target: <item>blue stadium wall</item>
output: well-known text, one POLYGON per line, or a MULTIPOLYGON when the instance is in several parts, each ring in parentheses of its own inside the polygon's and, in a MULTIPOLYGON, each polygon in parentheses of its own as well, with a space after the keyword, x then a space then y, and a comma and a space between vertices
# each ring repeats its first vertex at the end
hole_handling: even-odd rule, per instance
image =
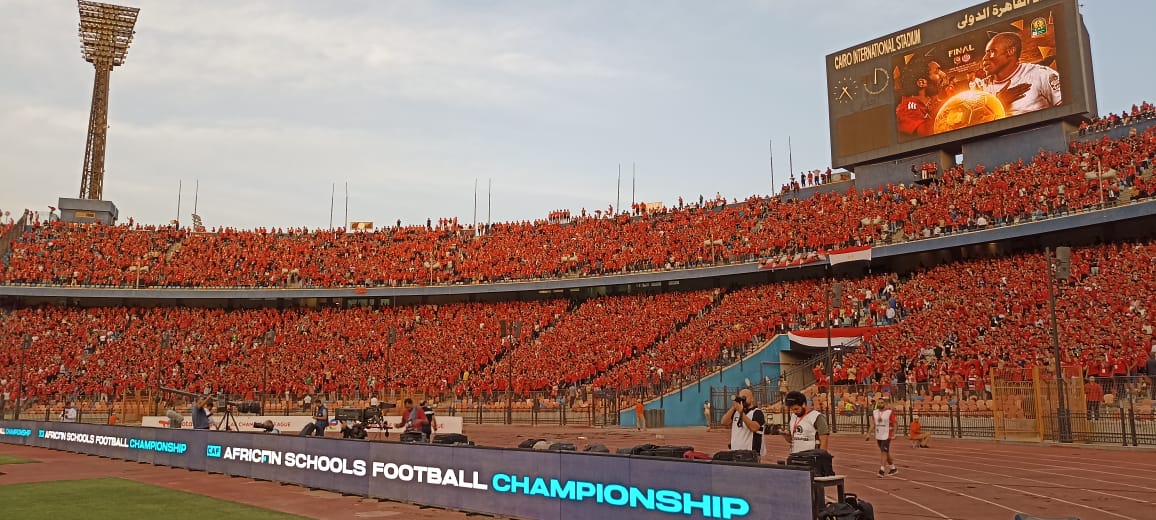
MULTIPOLYGON (((791 349, 788 335, 778 335, 762 348, 744 359, 716 373, 645 403, 643 407, 647 410, 664 409, 664 427, 691 426, 705 426, 702 409, 703 403, 710 400, 711 387, 722 387, 737 388, 746 386, 747 382, 756 383, 765 377, 776 381, 780 373, 780 352, 791 349)), ((619 424, 623 426, 635 427, 635 413, 631 409, 620 412, 619 424)), ((720 403, 711 403, 717 408, 720 403)))

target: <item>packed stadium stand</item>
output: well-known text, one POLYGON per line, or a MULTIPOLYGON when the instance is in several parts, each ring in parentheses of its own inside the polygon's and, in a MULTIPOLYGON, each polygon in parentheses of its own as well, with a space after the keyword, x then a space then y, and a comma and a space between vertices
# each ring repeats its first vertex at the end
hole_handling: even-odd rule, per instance
MULTIPOLYGON (((865 384, 877 391, 986 396, 990 368, 1035 366, 1051 370, 1045 260, 1040 252, 998 254, 897 273, 844 273, 846 304, 829 316, 823 301, 829 284, 811 275, 752 285, 720 283, 712 288, 496 301, 338 308, 296 301, 290 308, 237 308, 229 304, 186 306, 179 302, 181 288, 322 288, 485 285, 522 280, 585 280, 611 274, 681 270, 744 263, 776 268, 823 262, 827 251, 847 246, 899 244, 1121 207, 1152 197, 1151 159, 1156 151, 1156 129, 1118 139, 1085 135, 1066 153, 1041 152, 1029 163, 946 170, 933 182, 815 195, 807 201, 757 197, 728 204, 720 198, 658 211, 575 217, 560 209, 542 221, 501 223, 475 231, 451 221, 366 232, 294 229, 216 229, 203 232, 164 226, 99 226, 54 222, 30 224, 0 257, 0 284, 9 287, 152 287, 177 291, 169 302, 104 303, 91 308, 9 302, 0 314, 0 386, 10 399, 24 377, 27 397, 43 405, 67 397, 82 397, 89 406, 147 392, 158 383, 195 392, 223 391, 250 399, 262 393, 295 404, 306 394, 353 400, 399 388, 432 396, 477 399, 505 392, 556 397, 574 388, 612 389, 636 396, 654 396, 699 378, 761 347, 778 333, 835 325, 877 328, 834 366, 834 383, 865 384), (524 324, 519 337, 503 338, 501 321, 515 319, 524 324)), ((1065 339, 1065 362, 1096 376, 1137 375, 1151 346, 1156 245, 1143 240, 1077 247, 1072 264, 1073 276, 1058 298, 1059 335, 1065 339)), ((822 369, 814 380, 826 386, 822 369)))
POLYGON ((957 166, 941 173, 937 182, 818 194, 804 203, 756 196, 732 205, 713 201, 635 216, 585 217, 494 224, 478 232, 445 220, 438 226, 414 226, 365 232, 295 229, 215 229, 205 233, 169 227, 121 226, 100 228, 56 222, 35 227, 15 243, 0 267, 0 283, 130 287, 355 287, 488 283, 549 278, 582 277, 780 258, 850 246, 932 238, 946 233, 1014 224, 1151 197, 1154 188, 1149 169, 1156 147, 1156 130, 1149 129, 1133 137, 1074 142, 1068 153, 1041 152, 1033 161, 967 171, 957 166))

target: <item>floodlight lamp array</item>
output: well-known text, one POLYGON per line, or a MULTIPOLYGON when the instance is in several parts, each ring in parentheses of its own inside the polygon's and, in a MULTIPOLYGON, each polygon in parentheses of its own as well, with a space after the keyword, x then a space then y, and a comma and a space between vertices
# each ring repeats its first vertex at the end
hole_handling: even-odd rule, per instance
POLYGON ((123 64, 134 33, 134 29, 139 9, 83 0, 78 0, 80 18, 79 31, 83 59, 98 67, 103 66, 111 68, 123 64))

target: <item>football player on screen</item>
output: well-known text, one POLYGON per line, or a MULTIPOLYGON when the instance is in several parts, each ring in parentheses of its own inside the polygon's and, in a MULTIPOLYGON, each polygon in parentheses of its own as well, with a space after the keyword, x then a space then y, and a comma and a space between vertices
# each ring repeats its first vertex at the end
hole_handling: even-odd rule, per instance
POLYGON ((1061 105, 1062 101, 1060 78, 1057 71, 1047 66, 1030 63, 1021 63, 1022 41, 1019 35, 1013 32, 1003 32, 993 35, 987 44, 981 65, 986 76, 983 80, 983 89, 997 96, 1010 116, 1021 114, 1061 105))

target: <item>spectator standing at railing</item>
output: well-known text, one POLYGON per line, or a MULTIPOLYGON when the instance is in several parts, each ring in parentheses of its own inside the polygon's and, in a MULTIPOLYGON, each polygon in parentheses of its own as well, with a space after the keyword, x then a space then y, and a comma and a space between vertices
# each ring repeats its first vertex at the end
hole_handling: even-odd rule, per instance
POLYGON ((1087 415, 1087 420, 1098 420, 1100 417, 1100 408, 1103 401, 1104 391, 1101 385, 1092 377, 1088 377, 1084 389, 1086 401, 1087 415))

